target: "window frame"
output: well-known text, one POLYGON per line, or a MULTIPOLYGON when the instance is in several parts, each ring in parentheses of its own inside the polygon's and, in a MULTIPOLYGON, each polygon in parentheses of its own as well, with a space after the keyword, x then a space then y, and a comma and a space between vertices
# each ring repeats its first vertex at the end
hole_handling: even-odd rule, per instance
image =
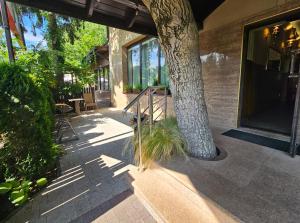
POLYGON ((240 66, 239 95, 238 99, 239 101, 238 106, 238 110, 237 127, 242 127, 242 114, 244 99, 245 71, 245 64, 247 57, 248 45, 249 35, 249 31, 253 29, 258 28, 262 26, 266 26, 273 23, 277 23, 283 20, 299 20, 300 18, 299 13, 300 15, 300 8, 294 8, 296 9, 286 10, 276 14, 274 14, 267 16, 262 16, 260 19, 251 21, 247 23, 243 24, 242 36, 241 55, 240 66))
MULTIPOLYGON (((132 53, 128 53, 130 52, 128 51, 136 46, 139 46, 139 65, 140 63, 139 70, 139 83, 142 87, 143 86, 142 77, 142 68, 143 70, 142 61, 142 57, 143 59, 142 52, 142 44, 147 41, 152 39, 156 39, 158 41, 158 39, 154 37, 149 36, 144 38, 143 38, 134 43, 127 46, 126 47, 126 56, 127 54, 126 61, 127 72, 126 77, 126 84, 133 86, 133 79, 134 81, 133 72, 133 65, 130 72, 128 61, 129 63, 129 55, 131 58, 131 63, 133 63, 132 60, 132 53), (129 83, 130 77, 129 79, 129 75, 131 75, 131 83, 129 83)), ((161 62, 162 50, 160 45, 157 41, 158 45, 158 55, 157 60, 158 68, 157 75, 158 85, 162 84, 161 83, 162 78, 161 77, 161 71, 162 67, 161 66, 161 62)))

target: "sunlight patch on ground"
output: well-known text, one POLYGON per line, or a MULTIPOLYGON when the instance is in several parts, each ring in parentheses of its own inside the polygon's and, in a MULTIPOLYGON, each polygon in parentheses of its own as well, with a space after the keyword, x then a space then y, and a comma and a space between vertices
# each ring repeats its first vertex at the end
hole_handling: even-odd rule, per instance
POLYGON ((62 203, 52 208, 47 211, 42 213, 41 216, 45 215, 58 208, 66 204, 79 197, 85 194, 91 190, 88 189, 83 192, 77 195, 62 203))
POLYGON ((120 163, 121 163, 121 161, 117 159, 104 155, 101 155, 100 158, 105 164, 107 167, 111 167, 116 165, 120 163))
POLYGON ((48 194, 59 189, 64 187, 81 179, 85 177, 85 175, 83 175, 70 181, 66 183, 56 187, 41 194, 43 195, 43 196, 48 194))
MULTIPOLYGON (((92 141, 94 141, 94 143, 92 142, 90 142, 91 144, 86 143, 89 145, 80 148, 78 149, 79 151, 87 149, 93 147, 102 145, 116 141, 123 139, 125 139, 133 136, 133 132, 128 132, 130 133, 119 134, 121 135, 105 138, 107 139, 102 139, 97 141, 96 139, 92 141)), ((74 151, 75 153, 75 150, 71 151, 73 152, 74 151)))
POLYGON ((47 189, 46 191, 42 193, 43 196, 52 192, 53 191, 57 190, 66 186, 81 179, 85 177, 85 175, 81 165, 78 165, 78 166, 71 168, 63 172, 63 175, 53 180, 52 184, 46 187, 47 189))

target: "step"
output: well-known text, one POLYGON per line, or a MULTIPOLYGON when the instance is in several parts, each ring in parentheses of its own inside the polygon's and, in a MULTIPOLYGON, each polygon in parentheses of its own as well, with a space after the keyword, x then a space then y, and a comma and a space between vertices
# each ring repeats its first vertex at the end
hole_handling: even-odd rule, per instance
POLYGON ((166 171, 165 169, 155 164, 155 168, 145 170, 144 172, 138 172, 137 170, 133 169, 128 172, 131 177, 132 185, 132 189, 155 219, 159 222, 190 223, 188 222, 219 223, 230 223, 241 222, 237 218, 233 216, 227 211, 201 193, 193 191, 181 181, 177 179, 166 171))

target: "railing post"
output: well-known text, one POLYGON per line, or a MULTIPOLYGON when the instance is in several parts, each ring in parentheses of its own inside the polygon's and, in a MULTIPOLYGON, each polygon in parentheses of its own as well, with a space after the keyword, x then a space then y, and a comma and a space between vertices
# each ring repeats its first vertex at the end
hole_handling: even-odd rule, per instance
POLYGON ((150 88, 148 93, 149 95, 148 101, 149 107, 149 119, 150 133, 152 132, 153 120, 153 94, 151 88, 150 88))
POLYGON ((9 24, 8 16, 7 11, 6 1, 4 0, 0 0, 0 8, 2 19, 3 27, 5 31, 5 34, 7 47, 9 58, 10 63, 13 63, 15 60, 14 56, 12 40, 11 35, 9 24))
POLYGON ((164 107, 164 117, 166 120, 167 116, 167 88, 165 88, 165 93, 164 91, 165 95, 164 93, 165 100, 164 107))
POLYGON ((142 140, 141 136, 142 138, 141 129, 141 112, 140 103, 138 100, 137 105, 137 124, 138 138, 139 154, 139 169, 142 170, 142 165, 143 167, 142 160, 142 140))

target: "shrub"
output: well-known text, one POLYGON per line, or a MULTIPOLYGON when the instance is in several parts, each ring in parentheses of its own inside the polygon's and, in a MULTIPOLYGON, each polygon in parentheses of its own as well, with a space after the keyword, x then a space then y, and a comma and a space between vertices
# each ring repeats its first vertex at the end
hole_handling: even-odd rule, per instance
POLYGON ((140 91, 144 90, 143 89, 142 85, 140 84, 136 84, 133 88, 133 90, 140 91))
POLYGON ((131 93, 133 89, 134 88, 130 85, 126 84, 125 86, 124 84, 124 93, 131 93))
POLYGON ((28 200, 30 193, 33 189, 34 187, 36 188, 40 188, 46 185, 47 184, 47 180, 46 178, 42 178, 38 180, 37 180, 35 186, 31 181, 25 180, 16 180, 15 178, 11 178, 4 181, 6 182, 0 183, 0 196, 3 196, 7 194, 10 201, 13 205, 18 206, 23 204, 28 200))
POLYGON ((12 177, 13 176, 18 178, 23 177, 30 179, 36 178, 42 175, 53 166, 57 155, 57 150, 52 141, 52 131, 54 126, 53 107, 50 94, 48 89, 41 80, 32 74, 28 74, 20 65, 14 64, 0 63, 0 70, 0 133, 3 137, 4 142, 4 146, 0 151, 0 179, 12 177))
MULTIPOLYGON (((148 167, 152 161, 158 161, 171 159, 172 155, 181 155, 186 157, 186 144, 184 139, 178 128, 176 118, 172 117, 169 117, 166 119, 158 122, 153 126, 151 134, 150 131, 149 125, 142 125, 142 162, 144 167, 148 167)), ((137 164, 139 161, 139 152, 137 132, 136 132, 132 139, 133 148, 134 152, 134 158, 137 164)), ((127 143, 126 150, 127 150, 131 147, 127 143)))

